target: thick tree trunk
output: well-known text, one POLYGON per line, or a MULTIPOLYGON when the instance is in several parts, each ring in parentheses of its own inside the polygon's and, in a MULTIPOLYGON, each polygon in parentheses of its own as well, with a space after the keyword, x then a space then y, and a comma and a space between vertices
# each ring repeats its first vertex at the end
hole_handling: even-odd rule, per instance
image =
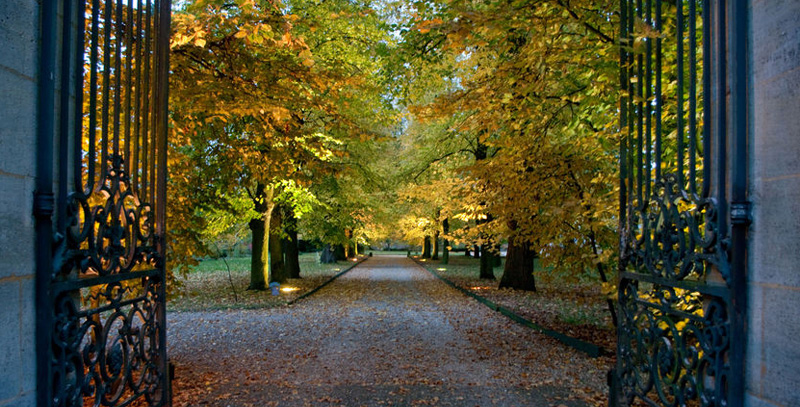
POLYGON ((320 254, 320 263, 325 264, 331 264, 336 262, 337 260, 333 249, 332 249, 330 244, 325 244, 320 254))
POLYGON ((504 271, 498 288, 510 288, 529 291, 536 291, 534 271, 534 263, 536 256, 535 251, 531 249, 528 243, 516 237, 511 237, 509 241, 504 271))
POLYGON ((333 253, 336 261, 340 261, 347 260, 347 254, 345 250, 345 245, 338 244, 333 246, 333 253))
POLYGON ((347 238, 347 242, 344 245, 344 260, 348 259, 352 256, 354 251, 352 245, 352 239, 353 233, 351 229, 345 229, 345 237, 347 238))
POLYGON ((269 247, 270 261, 270 283, 274 282, 283 283, 287 280, 287 276, 283 254, 283 248, 281 235, 282 229, 282 214, 280 208, 273 211, 270 223, 269 247))
POLYGON ((480 247, 480 270, 479 279, 489 279, 494 280, 495 278, 493 271, 494 263, 493 255, 490 253, 490 249, 488 244, 482 244, 480 247))
POLYGON ((272 189, 268 189, 264 184, 258 183, 253 198, 255 209, 261 216, 250 221, 249 225, 252 235, 252 245, 251 262, 250 283, 248 289, 257 290, 266 290, 270 274, 269 263, 269 230, 267 226, 270 222, 274 205, 272 201, 274 192, 272 189))
POLYGON ((429 236, 425 236, 423 241, 423 245, 421 257, 426 259, 430 259, 431 257, 431 237, 429 236))
POLYGON ((476 258, 480 258, 482 253, 482 247, 478 246, 479 245, 474 245, 473 248, 473 257, 476 258))
POLYGON ((285 261, 286 272, 289 278, 300 278, 299 253, 299 246, 297 228, 297 220, 292 209, 287 209, 284 219, 286 227, 285 230, 287 237, 284 241, 285 261))
POLYGON ((248 289, 253 290, 265 290, 268 272, 267 268, 268 260, 268 250, 265 250, 265 240, 268 240, 268 236, 265 236, 265 221, 263 217, 250 220, 249 227, 252 234, 252 245, 251 264, 250 283, 248 289))
MULTIPOLYGON (((441 264, 449 264, 449 241, 445 238, 443 241, 442 255, 441 260, 441 264)), ((447 235, 449 232, 449 223, 447 218, 442 221, 442 230, 444 235, 447 235)))

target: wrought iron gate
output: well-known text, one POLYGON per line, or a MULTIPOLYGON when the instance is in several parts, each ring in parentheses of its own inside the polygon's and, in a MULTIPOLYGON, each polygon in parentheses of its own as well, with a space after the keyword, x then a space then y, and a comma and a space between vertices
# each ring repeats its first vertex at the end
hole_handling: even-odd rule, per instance
POLYGON ((616 372, 621 404, 631 404, 638 399, 652 406, 742 406, 743 378, 746 231, 750 212, 746 200, 746 86, 745 67, 746 3, 741 1, 660 0, 621 0, 621 116, 620 251, 618 353, 616 372))
POLYGON ((160 406, 169 404, 165 333, 165 237, 167 93, 170 0, 43 0, 42 5, 42 50, 40 70, 37 182, 34 209, 37 220, 37 364, 38 406, 160 406))

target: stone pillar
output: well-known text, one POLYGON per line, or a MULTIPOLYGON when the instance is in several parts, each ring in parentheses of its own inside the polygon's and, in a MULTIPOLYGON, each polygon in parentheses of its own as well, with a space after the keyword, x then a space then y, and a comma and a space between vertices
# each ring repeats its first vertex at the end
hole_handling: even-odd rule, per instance
POLYGON ((796 0, 750 0, 751 31, 750 44, 751 93, 750 199, 753 203, 753 223, 749 234, 748 283, 749 302, 746 371, 746 405, 755 407, 800 405, 800 298, 800 3, 796 0))
POLYGON ((36 106, 39 20, 39 2, 35 0, 1 0, 0 5, 0 89, 0 407, 35 405, 36 377, 35 373, 34 260, 34 224, 32 209, 35 170, 36 106))

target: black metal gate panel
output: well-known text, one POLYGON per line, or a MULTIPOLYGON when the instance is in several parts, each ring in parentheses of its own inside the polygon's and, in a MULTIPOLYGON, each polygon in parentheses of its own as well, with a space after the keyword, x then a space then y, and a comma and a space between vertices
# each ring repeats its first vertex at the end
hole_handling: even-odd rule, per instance
POLYGON ((40 140, 53 140, 39 146, 38 161, 40 178, 51 177, 52 191, 46 191, 48 181, 38 180, 36 200, 37 219, 44 218, 48 193, 54 205, 52 224, 37 237, 50 241, 51 251, 38 250, 39 265, 50 263, 37 271, 37 340, 39 389, 38 406, 160 406, 169 404, 165 330, 165 239, 167 90, 170 0, 43 0, 43 73, 53 72, 52 94, 40 90, 40 108, 45 128, 40 140), (52 115, 46 112, 48 102, 52 107, 52 115))
POLYGON ((746 25, 742 2, 685 0, 622 0, 620 4, 621 28, 621 141, 619 311, 617 376, 622 404, 631 405, 638 401, 653 406, 739 406, 743 405, 744 283, 745 236, 749 213, 746 201, 746 150, 744 57, 746 25))

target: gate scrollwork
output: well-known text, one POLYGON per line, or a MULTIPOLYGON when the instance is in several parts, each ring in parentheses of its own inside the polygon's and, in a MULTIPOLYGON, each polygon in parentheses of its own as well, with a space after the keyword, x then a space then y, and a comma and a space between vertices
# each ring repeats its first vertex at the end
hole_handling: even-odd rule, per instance
POLYGON ((620 52, 622 96, 620 106, 620 212, 619 315, 616 376, 620 401, 628 405, 640 402, 652 406, 741 406, 741 389, 733 384, 733 379, 741 380, 741 329, 733 315, 736 296, 735 282, 742 272, 733 268, 728 202, 730 193, 726 178, 736 164, 726 157, 725 98, 711 92, 726 88, 723 66, 727 60, 723 33, 725 29, 725 2, 686 0, 671 2, 655 0, 621 0, 621 43, 620 52))
POLYGON ((62 58, 58 67, 61 95, 57 105, 59 124, 56 130, 54 183, 57 189, 54 228, 51 239, 54 249, 46 289, 36 306, 50 311, 40 317, 41 342, 47 342, 38 364, 47 381, 38 387, 40 406, 157 406, 170 405, 165 332, 166 291, 165 250, 167 88, 170 0, 67 0, 59 2, 62 34, 58 38, 62 58))

